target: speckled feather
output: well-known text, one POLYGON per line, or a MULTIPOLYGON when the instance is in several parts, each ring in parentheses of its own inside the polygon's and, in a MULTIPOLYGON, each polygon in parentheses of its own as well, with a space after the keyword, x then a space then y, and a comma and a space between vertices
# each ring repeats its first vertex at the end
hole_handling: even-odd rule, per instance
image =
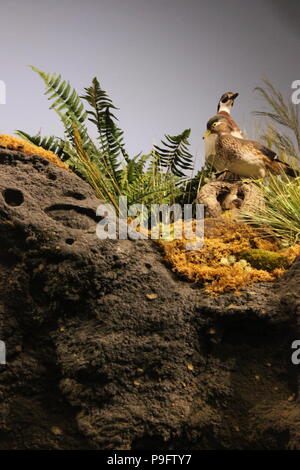
POLYGON ((294 171, 285 163, 280 161, 277 157, 276 153, 257 142, 249 140, 240 139, 228 134, 219 134, 216 140, 216 159, 219 168, 223 167, 234 173, 244 177, 256 177, 258 178, 265 177, 268 171, 277 174, 283 171, 287 172, 291 176, 295 176, 294 171))

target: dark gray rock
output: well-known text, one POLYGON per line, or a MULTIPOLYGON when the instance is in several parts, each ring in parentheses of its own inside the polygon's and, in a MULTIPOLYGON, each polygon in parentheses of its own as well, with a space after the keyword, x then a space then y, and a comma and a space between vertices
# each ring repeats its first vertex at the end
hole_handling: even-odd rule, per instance
POLYGON ((210 299, 200 288, 178 279, 165 265, 157 245, 150 241, 97 240, 95 210, 99 202, 88 185, 76 176, 38 157, 29 157, 12 151, 0 150, 0 337, 7 345, 7 365, 0 365, 0 449, 183 449, 258 449, 299 448, 299 409, 297 399, 297 367, 291 365, 291 342, 297 338, 297 308, 300 274, 300 262, 295 263, 283 280, 275 284, 260 284, 243 291, 240 296, 230 295, 210 299), (157 298, 150 300, 146 294, 157 294, 157 298))

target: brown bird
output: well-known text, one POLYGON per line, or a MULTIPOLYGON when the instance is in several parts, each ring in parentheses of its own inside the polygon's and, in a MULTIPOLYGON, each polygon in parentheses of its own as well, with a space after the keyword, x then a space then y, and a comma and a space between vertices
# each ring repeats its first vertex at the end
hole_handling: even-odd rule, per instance
POLYGON ((239 138, 244 138, 242 131, 240 129, 236 123, 231 116, 231 110, 234 104, 235 99, 239 96, 239 93, 237 93, 227 92, 222 95, 218 104, 217 110, 217 114, 225 115, 231 124, 233 128, 233 131, 231 135, 232 135, 239 138))
POLYGON ((256 178, 264 178, 268 173, 279 174, 283 172, 290 176, 294 177, 298 176, 297 171, 293 170, 288 164, 279 160, 276 153, 258 142, 239 138, 232 135, 234 128, 230 121, 224 116, 219 114, 208 120, 207 127, 206 137, 212 134, 216 136, 216 151, 215 166, 221 171, 225 169, 241 177, 256 178))
MULTIPOLYGON (((244 137, 241 131, 233 119, 230 114, 235 100, 238 96, 238 93, 228 92, 222 95, 218 103, 217 110, 218 115, 225 116, 229 121, 233 129, 232 134, 234 136, 242 139, 244 137)), ((216 153, 215 143, 216 139, 216 135, 211 134, 205 137, 205 162, 212 166, 217 170, 222 171, 216 165, 215 159, 216 153)))

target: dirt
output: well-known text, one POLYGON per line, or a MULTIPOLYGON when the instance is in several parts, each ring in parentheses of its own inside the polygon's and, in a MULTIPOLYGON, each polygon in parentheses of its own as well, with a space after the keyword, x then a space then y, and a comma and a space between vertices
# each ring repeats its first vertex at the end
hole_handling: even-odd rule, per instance
POLYGON ((201 288, 176 277, 166 265, 156 244, 147 240, 99 240, 96 236, 95 210, 99 202, 88 185, 76 176, 40 158, 2 149, 0 156, 0 339, 6 342, 8 364, 0 366, 0 449, 162 449, 300 449, 300 410, 298 400, 298 368, 291 363, 291 342, 299 337, 297 314, 300 310, 300 261, 296 261, 285 276, 276 283, 256 284, 239 295, 229 294, 214 298, 204 294, 201 288))

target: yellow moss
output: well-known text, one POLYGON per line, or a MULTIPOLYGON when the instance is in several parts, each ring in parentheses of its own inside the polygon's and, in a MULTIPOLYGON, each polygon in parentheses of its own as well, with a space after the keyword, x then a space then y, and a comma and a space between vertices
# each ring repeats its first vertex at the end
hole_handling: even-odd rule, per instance
POLYGON ((20 138, 15 137, 10 135, 0 134, 0 146, 5 147, 11 150, 16 150, 24 153, 28 155, 37 155, 42 157, 50 161, 56 165, 69 171, 70 171, 69 167, 65 163, 61 161, 59 157, 52 152, 44 149, 28 142, 20 138))
POLYGON ((170 241, 160 240, 159 242, 163 249, 166 259, 172 266, 175 271, 192 281, 203 284, 208 293, 219 294, 228 291, 238 291, 245 286, 258 281, 273 281, 282 275, 285 267, 291 264, 300 253, 300 244, 282 251, 276 240, 263 238, 261 234, 252 227, 244 224, 240 224, 224 218, 205 220, 205 235, 203 249, 191 251, 186 249, 186 244, 191 241, 184 238, 170 241), (281 260, 285 259, 286 263, 276 264, 268 270, 251 266, 249 262, 242 257, 242 253, 251 250, 269 251, 278 255, 281 260))

